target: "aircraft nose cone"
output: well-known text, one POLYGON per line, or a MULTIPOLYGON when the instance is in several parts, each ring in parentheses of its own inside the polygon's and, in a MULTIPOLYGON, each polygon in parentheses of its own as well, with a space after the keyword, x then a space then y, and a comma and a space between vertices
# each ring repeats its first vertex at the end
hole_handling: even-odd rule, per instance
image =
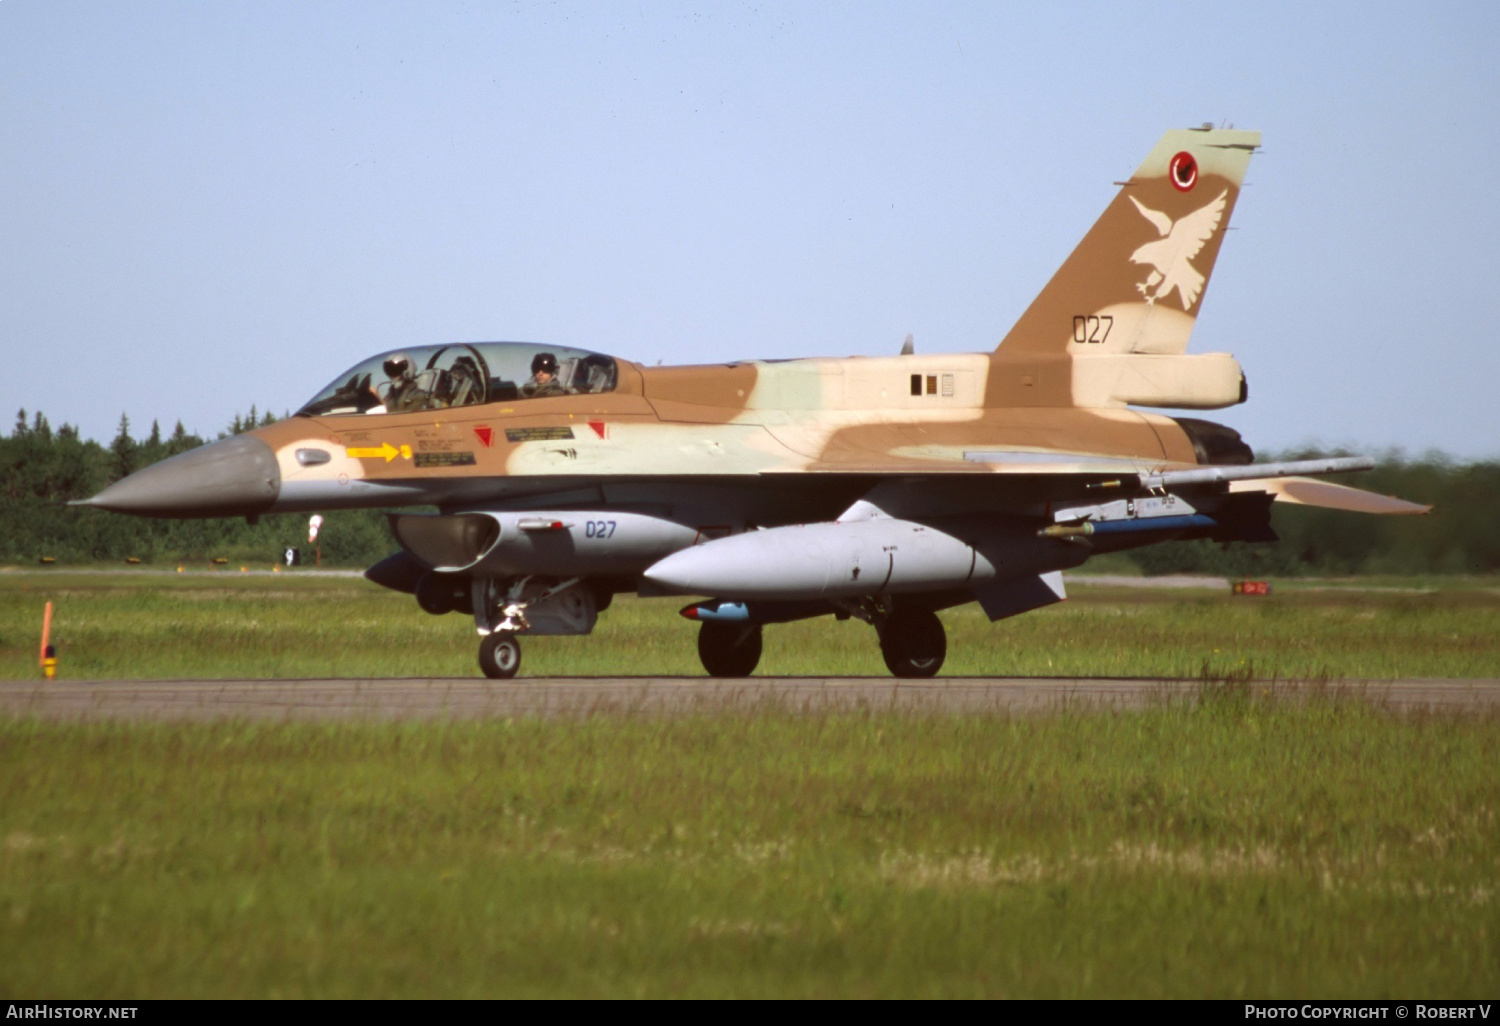
POLYGON ((162 517, 192 517, 253 515, 266 511, 277 499, 281 478, 272 448, 254 437, 239 435, 209 444, 149 466, 113 484, 94 497, 78 503, 123 513, 162 517))

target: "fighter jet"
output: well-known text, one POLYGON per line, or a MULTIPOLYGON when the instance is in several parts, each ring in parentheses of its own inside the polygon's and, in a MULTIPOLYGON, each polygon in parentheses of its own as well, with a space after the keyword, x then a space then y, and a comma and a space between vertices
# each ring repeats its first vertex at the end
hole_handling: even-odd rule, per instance
POLYGON ((210 517, 371 507, 437 507, 388 516, 400 550, 366 571, 372 582, 411 594, 426 613, 472 615, 484 674, 508 679, 521 667, 521 635, 588 634, 617 593, 692 597, 681 615, 698 623, 698 653, 711 676, 746 676, 758 666, 764 626, 822 615, 872 624, 887 666, 896 677, 931 677, 943 664, 947 641, 937 611, 975 601, 993 621, 1064 600, 1062 573, 1093 555, 1185 539, 1273 541, 1268 515, 1274 501, 1380 514, 1424 513, 1427 507, 1319 480, 1320 476, 1372 467, 1363 457, 1258 464, 1237 431, 1201 418, 1145 412, 1218 409, 1246 401, 1246 381, 1233 355, 1185 351, 1259 134, 1207 127, 1167 132, 999 345, 991 352, 860 357, 656 367, 573 347, 512 341, 415 345, 374 356, 341 373, 292 417, 160 462, 109 486, 87 505, 153 517, 210 517))

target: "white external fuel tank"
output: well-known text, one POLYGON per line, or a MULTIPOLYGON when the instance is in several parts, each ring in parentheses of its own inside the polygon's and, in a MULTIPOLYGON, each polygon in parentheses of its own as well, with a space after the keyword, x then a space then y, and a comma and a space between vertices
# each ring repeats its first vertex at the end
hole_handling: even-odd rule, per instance
POLYGON ((1085 546, 1041 538, 1007 525, 970 517, 936 526, 898 519, 882 518, 773 528, 708 542, 670 555, 645 571, 645 580, 661 591, 736 599, 826 599, 941 590, 1002 578, 1032 575, 1079 565, 1090 553, 1085 546))

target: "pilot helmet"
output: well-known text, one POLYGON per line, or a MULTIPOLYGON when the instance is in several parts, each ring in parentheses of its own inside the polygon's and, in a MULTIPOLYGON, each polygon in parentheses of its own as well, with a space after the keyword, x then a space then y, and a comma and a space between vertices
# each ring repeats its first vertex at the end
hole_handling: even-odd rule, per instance
POLYGON ((386 375, 393 380, 410 376, 410 360, 403 354, 395 354, 385 360, 383 364, 383 368, 386 375))
POLYGON ((544 352, 536 355, 531 364, 531 371, 533 375, 543 372, 556 376, 558 369, 558 361, 553 354, 544 352))

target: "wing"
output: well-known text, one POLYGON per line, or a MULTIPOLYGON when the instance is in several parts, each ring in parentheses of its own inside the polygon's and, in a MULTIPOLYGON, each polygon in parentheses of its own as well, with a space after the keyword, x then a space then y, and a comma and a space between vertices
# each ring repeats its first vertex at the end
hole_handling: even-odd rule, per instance
POLYGON ((845 483, 852 498, 877 499, 884 509, 901 509, 904 514, 916 516, 945 516, 977 513, 1031 515, 1051 503, 1082 502, 1102 494, 1096 489, 1121 480, 1134 481, 1159 466, 1161 462, 1081 453, 1014 452, 977 449, 963 452, 961 459, 907 458, 871 453, 865 459, 849 453, 844 458, 814 462, 803 469, 762 471, 761 479, 793 488, 814 483, 845 483))
POLYGON ((1016 512, 1039 500, 1056 503, 1076 499, 1098 502, 1133 496, 1157 496, 1169 493, 1192 497, 1248 493, 1268 494, 1272 501, 1373 514, 1422 514, 1432 507, 1311 477, 1369 469, 1374 462, 1361 456, 1247 465, 1163 465, 1149 460, 1084 454, 989 451, 965 451, 962 460, 854 460, 817 463, 799 471, 771 471, 764 476, 783 479, 800 474, 845 477, 871 489, 888 490, 898 483, 906 493, 903 500, 911 510, 927 507, 940 512, 960 512, 970 507, 1016 512))
POLYGON ((1229 487, 1232 492, 1249 491, 1266 491, 1273 494, 1277 502, 1318 507, 1350 512, 1404 515, 1425 514, 1433 507, 1330 482, 1294 476, 1272 481, 1256 480, 1232 482, 1229 487))
POLYGON ((1170 232, 1178 260, 1191 260, 1198 254, 1219 225, 1227 203, 1227 190, 1204 207, 1180 218, 1170 232))
POLYGON ((1143 217, 1157 229, 1160 235, 1165 236, 1171 232, 1173 227, 1171 219, 1162 212, 1151 210, 1139 202, 1134 196, 1128 197, 1143 217))

